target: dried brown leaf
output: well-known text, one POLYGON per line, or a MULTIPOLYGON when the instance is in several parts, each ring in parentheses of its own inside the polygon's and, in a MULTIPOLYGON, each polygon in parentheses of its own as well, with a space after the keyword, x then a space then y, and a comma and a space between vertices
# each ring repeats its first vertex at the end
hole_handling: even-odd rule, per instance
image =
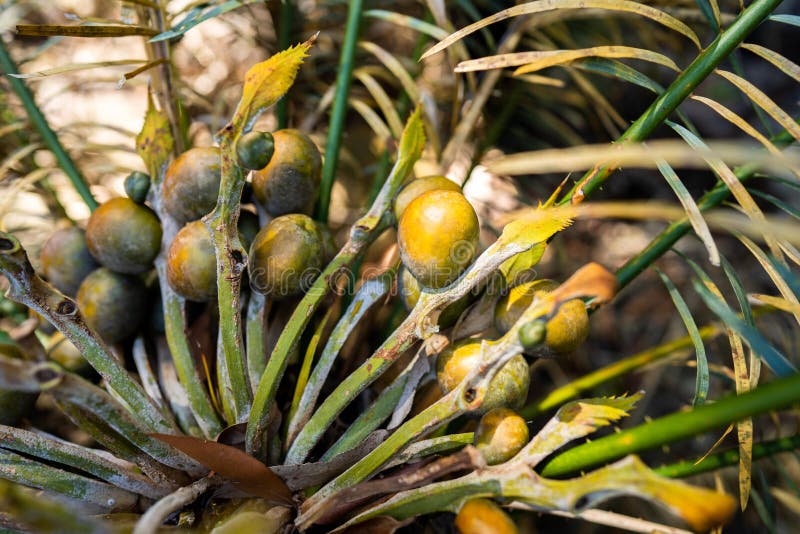
POLYGON ((172 446, 193 458, 219 475, 234 482, 237 488, 251 494, 275 503, 289 506, 293 506, 292 493, 286 485, 273 471, 256 459, 234 447, 203 439, 187 436, 179 436, 163 434, 152 434, 150 435, 172 446))

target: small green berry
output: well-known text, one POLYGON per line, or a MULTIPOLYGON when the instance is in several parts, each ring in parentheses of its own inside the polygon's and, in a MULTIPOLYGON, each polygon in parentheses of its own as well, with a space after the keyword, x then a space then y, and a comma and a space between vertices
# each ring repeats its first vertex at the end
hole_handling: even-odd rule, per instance
POLYGON ((143 204, 147 197, 151 183, 150 175, 138 171, 134 171, 125 178, 124 187, 127 195, 130 199, 139 204, 143 204))
POLYGON ((265 132, 252 131, 245 134, 240 137, 236 144, 236 151, 239 165, 244 169, 253 170, 258 170, 262 169, 268 165, 274 152, 274 140, 272 134, 265 132))

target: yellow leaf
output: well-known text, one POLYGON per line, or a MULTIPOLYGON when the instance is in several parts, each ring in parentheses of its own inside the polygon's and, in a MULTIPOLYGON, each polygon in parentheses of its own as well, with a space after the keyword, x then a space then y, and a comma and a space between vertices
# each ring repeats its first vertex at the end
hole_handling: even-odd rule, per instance
POLYGON ((509 286, 513 286, 528 280, 522 278, 531 272, 530 271, 541 259, 546 248, 546 243, 543 242, 533 246, 531 249, 513 256, 504 262, 499 268, 501 273, 509 286))
POLYGON ((800 142, 800 126, 779 106, 762 91, 750 82, 735 74, 724 70, 716 69, 716 73, 726 79, 735 86, 760 107, 785 129, 796 139, 800 142))
POLYGON ((289 89, 294 82, 298 70, 317 36, 315 36, 305 42, 278 53, 266 60, 255 65, 249 69, 246 75, 241 99, 233 118, 232 125, 235 136, 250 129, 253 123, 263 111, 276 103, 289 89))
POLYGON ((517 212, 517 217, 506 225, 498 241, 508 243, 516 241, 523 243, 542 243, 557 233, 570 225, 574 216, 574 210, 568 207, 558 207, 560 208, 533 209, 517 212))
POLYGON ((772 50, 759 45, 753 44, 745 43, 739 46, 760 56, 774 65, 778 68, 785 74, 791 77, 798 82, 800 82, 800 66, 778 53, 772 50))
POLYGON ((496 55, 462 62, 455 67, 455 72, 466 72, 516 66, 520 66, 513 74, 518 75, 529 73, 553 66, 570 63, 576 60, 591 57, 618 58, 631 58, 644 60, 666 66, 675 71, 679 70, 676 64, 669 58, 659 53, 647 50, 632 47, 616 46, 599 46, 581 49, 571 50, 530 51, 496 55))
MULTIPOLYGON (((769 276, 785 300, 796 306, 800 305, 800 302, 790 286, 777 269, 773 265, 770 261, 765 252, 749 239, 743 236, 738 236, 741 241, 755 257, 769 276)), ((798 324, 800 324, 800 311, 796 308, 792 312, 798 324)))
POLYGON ((152 93, 148 95, 148 107, 142 129, 136 137, 136 148, 137 152, 144 162, 154 182, 160 181, 162 167, 168 161, 174 143, 169 122, 166 114, 156 109, 154 105, 152 93))
POLYGON ((512 7, 496 13, 464 28, 452 34, 447 38, 439 42, 422 56, 423 59, 440 52, 466 36, 489 25, 515 16, 530 15, 565 9, 585 9, 592 8, 637 14, 655 21, 688 37, 700 49, 701 45, 695 33, 684 23, 662 11, 650 6, 626 0, 540 0, 512 7))

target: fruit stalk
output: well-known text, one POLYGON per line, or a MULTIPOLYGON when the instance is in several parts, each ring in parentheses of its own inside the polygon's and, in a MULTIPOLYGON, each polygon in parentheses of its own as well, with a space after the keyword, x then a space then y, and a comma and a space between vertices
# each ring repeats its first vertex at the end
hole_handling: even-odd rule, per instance
POLYGON ((267 422, 270 407, 274 400, 278 385, 288 364, 288 358, 322 300, 335 288, 341 275, 347 271, 377 236, 390 226, 393 218, 389 210, 393 198, 402 183, 412 171, 414 165, 421 155, 425 140, 419 108, 409 118, 400 143, 398 158, 381 191, 367 213, 357 221, 350 231, 349 240, 323 271, 295 308, 270 357, 256 392, 246 432, 246 445, 248 453, 256 455, 265 449, 267 422))
POLYGON ((457 301, 488 278, 507 258, 531 248, 538 243, 545 240, 568 223, 568 218, 561 219, 557 214, 545 211, 535 211, 529 220, 520 220, 507 226, 508 230, 479 257, 460 278, 445 290, 437 291, 423 291, 415 307, 401 325, 390 335, 376 352, 346 378, 323 402, 302 430, 288 452, 286 461, 290 464, 301 463, 341 411, 361 392, 386 371, 402 352, 419 339, 427 337, 435 331, 438 315, 444 308, 457 301))
POLYGON ((222 352, 227 370, 228 382, 220 384, 219 388, 226 388, 231 395, 235 412, 235 420, 229 423, 238 423, 246 421, 250 413, 251 401, 251 390, 244 363, 245 355, 240 301, 241 291, 241 278, 247 262, 246 252, 241 244, 237 230, 240 202, 245 177, 235 162, 235 141, 232 130, 225 129, 220 138, 221 178, 218 201, 213 211, 202 219, 213 238, 218 268, 217 282, 218 288, 219 325, 222 341, 222 352))
POLYGON ((66 297, 41 279, 35 272, 29 261, 26 253, 17 239, 9 233, 0 232, 0 270, 11 283, 6 297, 21 303, 38 312, 54 325, 71 342, 75 345, 84 357, 104 379, 110 388, 123 398, 128 405, 141 419, 145 427, 151 432, 171 432, 176 430, 174 425, 153 403, 144 390, 131 376, 114 356, 105 344, 86 324, 74 301, 66 297))
POLYGON ((178 231, 180 226, 165 207, 163 199, 165 167, 158 169, 154 168, 155 173, 152 177, 149 199, 161 222, 163 228, 161 249, 155 261, 156 272, 158 276, 163 310, 165 334, 169 350, 180 384, 185 390, 191 410, 205 437, 213 439, 223 428, 221 421, 211 402, 208 392, 198 372, 188 338, 185 311, 185 299, 176 293, 167 280, 167 254, 170 245, 178 231))

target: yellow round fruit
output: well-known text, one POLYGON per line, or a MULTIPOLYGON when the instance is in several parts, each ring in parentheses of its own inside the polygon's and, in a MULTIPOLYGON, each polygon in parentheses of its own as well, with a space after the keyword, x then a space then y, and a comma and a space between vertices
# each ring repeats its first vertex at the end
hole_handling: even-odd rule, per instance
MULTIPOLYGON (((505 364, 494 376, 488 386, 488 390, 478 411, 482 413, 498 407, 507 407, 518 408, 523 405, 527 397, 530 381, 529 366, 522 355, 518 354, 505 364)), ((475 368, 481 363, 481 341, 469 339, 449 345, 437 356, 437 379, 440 387, 445 394, 451 391, 475 368)))
POLYGON ((518 529, 509 516, 493 501, 482 498, 470 499, 462 505, 455 519, 455 525, 460 534, 518 534, 518 529))
POLYGON ((94 258, 104 266, 117 272, 128 274, 139 274, 150 269, 161 247, 162 231, 159 219, 151 209, 128 198, 119 197, 105 202, 92 213, 87 223, 86 236, 88 248, 94 258))
POLYGON ((115 272, 107 268, 103 267, 96 270, 84 279, 78 291, 76 300, 82 315, 88 325, 108 343, 116 343, 130 336, 137 331, 147 309, 146 289, 140 278, 115 272))
POLYGON ((297 295, 308 289, 322 269, 324 252, 322 238, 316 223, 308 216, 301 214, 291 214, 275 218, 258 232, 250 248, 248 262, 250 287, 254 290, 278 299, 297 295))
POLYGON ((479 223, 475 211, 465 197, 457 191, 433 190, 422 194, 408 204, 398 225, 398 244, 402 261, 412 274, 423 286, 431 288, 441 288, 453 282, 473 260, 477 250, 479 231, 479 223))
POLYGON ((43 245, 40 254, 41 269, 44 276, 50 283, 60 291, 69 296, 74 296, 83 279, 90 273, 99 266, 90 253, 86 241, 85 232, 78 227, 68 227, 54 232, 43 245))
POLYGON ((425 192, 433 190, 445 190, 461 192, 461 187, 451 180, 443 176, 435 175, 416 179, 410 182, 402 188, 395 198, 394 205, 394 211, 397 221, 399 221, 409 203, 425 192))
POLYGON ((170 164, 165 174, 162 193, 162 198, 165 210, 181 225, 191 221, 199 219, 214 209, 218 197, 221 178, 220 151, 218 147, 197 147, 186 151, 170 164))
POLYGON ((209 301, 217 298, 217 284, 216 279, 217 269, 214 245, 211 235, 202 221, 193 221, 184 226, 177 234, 170 245, 167 256, 167 278, 170 285, 177 293, 187 299, 199 302, 209 301))
MULTIPOLYGON (((573 351, 584 342, 589 333, 589 320, 585 305, 580 299, 573 299, 561 305, 557 313, 546 323, 545 346, 555 353, 563 353, 573 351)), ((534 299, 545 295, 557 287, 557 283, 551 280, 537 280, 513 287, 497 304, 495 310, 495 324, 498 330, 503 333, 508 331, 530 305, 534 299)))
POLYGON ((527 425, 524 419, 514 411, 506 408, 496 408, 483 415, 474 436, 474 445, 482 454, 488 465, 496 465, 507 461, 516 455, 527 443, 529 439, 529 433, 527 425))
POLYGON ((252 183, 254 195, 259 204, 273 217, 294 213, 311 214, 319 194, 322 163, 320 154, 316 146, 310 138, 299 130, 285 129, 273 132, 274 151, 268 164, 263 168, 253 173, 252 183))

